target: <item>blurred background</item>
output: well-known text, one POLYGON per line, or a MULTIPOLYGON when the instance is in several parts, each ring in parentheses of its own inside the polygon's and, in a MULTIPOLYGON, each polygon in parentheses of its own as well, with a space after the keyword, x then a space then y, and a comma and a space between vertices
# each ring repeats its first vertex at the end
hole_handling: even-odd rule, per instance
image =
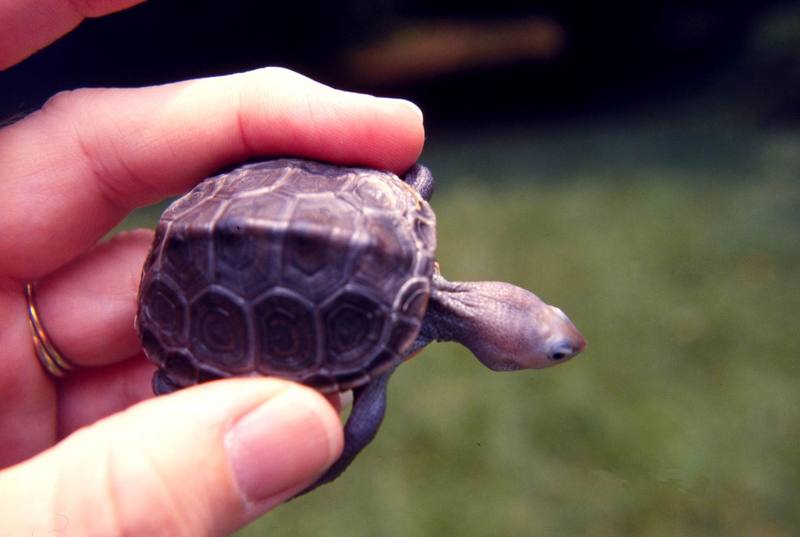
MULTIPOLYGON (((425 112, 428 140, 423 157, 439 181, 433 204, 439 218, 440 262, 449 279, 499 279, 523 285, 567 311, 589 340, 587 352, 566 365, 541 372, 492 374, 456 345, 437 345, 399 369, 392 382, 387 420, 376 440, 340 480, 281 508, 242 531, 241 535, 465 536, 514 535, 549 536, 800 535, 800 86, 800 2, 581 2, 345 0, 338 2, 152 2, 106 18, 89 21, 45 51, 0 74, 0 117, 16 117, 37 108, 54 91, 83 86, 139 86, 279 64, 345 89, 413 99, 425 112)), ((153 225, 162 206, 135 213, 122 227, 153 225)))

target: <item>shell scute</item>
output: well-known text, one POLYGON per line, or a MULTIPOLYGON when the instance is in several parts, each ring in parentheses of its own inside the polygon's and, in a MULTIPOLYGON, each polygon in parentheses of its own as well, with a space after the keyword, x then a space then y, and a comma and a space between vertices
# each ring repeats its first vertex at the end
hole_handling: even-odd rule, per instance
POLYGON ((255 296, 275 285, 279 276, 279 257, 280 253, 279 242, 283 232, 268 226, 258 226, 243 232, 246 225, 234 219, 227 219, 220 221, 213 233, 213 265, 215 283, 237 292, 240 296, 255 296))
POLYGON ((196 363, 190 354, 184 351, 170 351, 165 355, 163 367, 170 372, 170 378, 177 384, 181 386, 188 386, 198 383, 198 369, 196 363))
POLYGON ((395 352, 388 348, 385 348, 373 357, 368 368, 373 372, 373 375, 378 375, 402 362, 402 357, 395 352))
POLYGON ((423 278, 418 278, 407 281, 401 290, 397 295, 394 306, 394 310, 409 317, 421 319, 427 309, 427 305, 430 294, 430 280, 423 278))
POLYGON ((264 374, 285 375, 314 368, 319 362, 319 344, 314 316, 314 305, 291 291, 278 289, 258 299, 253 308, 256 334, 257 356, 257 369, 264 374))
POLYGON ((364 290, 351 289, 345 289, 335 295, 323 305, 321 313, 325 329, 325 352, 326 363, 333 368, 354 363, 376 351, 382 337, 387 318, 386 308, 377 300, 364 290))
POLYGON ((392 324, 392 328, 387 343, 387 347, 393 349, 402 354, 413 342, 419 332, 421 325, 419 320, 406 317, 397 316, 392 324))
POLYGON ((157 279, 151 279, 146 286, 139 312, 140 322, 144 321, 156 330, 150 332, 153 338, 171 345, 178 345, 184 343, 186 336, 188 305, 184 296, 170 284, 168 280, 164 277, 157 279), (157 337, 153 332, 157 330, 157 337))
MULTIPOLYGON (((142 328, 140 323, 140 337, 144 351, 149 359, 161 367, 163 367, 166 350, 162 343, 152 330, 146 328, 142 328)), ((141 316, 137 320, 137 324, 141 320, 141 316)), ((145 323, 149 325, 150 323, 145 323)))
POLYGON ((425 249, 433 252, 436 248, 436 241, 435 224, 428 220, 421 218, 415 218, 414 223, 414 232, 417 238, 425 249))
POLYGON ((406 226, 402 219, 392 216, 381 216, 376 218, 370 218, 364 226, 366 234, 369 238, 369 244, 359 252, 355 264, 353 279, 364 285, 378 288, 387 293, 394 294, 412 271, 415 254, 408 243, 398 232, 403 230, 406 226))
POLYGON ((347 182, 346 176, 339 176, 326 173, 321 169, 309 169, 309 166, 301 166, 300 169, 295 169, 281 184, 278 189, 281 193, 290 195, 303 194, 315 192, 332 192, 341 189, 347 182))
MULTIPOLYGON (((276 166, 273 161, 246 165, 226 174, 219 176, 220 186, 216 195, 226 197, 236 197, 246 192, 262 192, 275 187, 287 179, 293 170, 283 166, 276 166)), ((214 178, 206 180, 211 182, 214 178)))
POLYGON ((238 297, 218 286, 213 286, 200 294, 191 304, 191 330, 190 347, 193 355, 200 362, 209 364, 229 372, 245 372, 252 369, 248 316, 238 297))
POLYGON ((224 183, 217 178, 210 178, 200 183, 188 193, 175 201, 166 209, 162 217, 162 221, 169 220, 173 220, 181 217, 188 212, 215 196, 220 188, 224 183))
POLYGON ((197 292, 212 283, 211 261, 210 256, 211 236, 216 222, 217 216, 224 204, 223 200, 206 199, 182 215, 180 219, 172 221, 168 226, 163 238, 162 259, 170 275, 188 296, 192 296, 197 292))
POLYGON ((285 224, 294 209, 295 198, 275 192, 267 191, 244 191, 232 198, 221 217, 221 220, 231 219, 252 225, 256 225, 269 222, 278 227, 285 224))
POLYGON ((348 266, 351 255, 351 241, 354 234, 358 216, 346 209, 346 204, 331 194, 301 196, 289 223, 282 248, 282 286, 294 289, 317 301, 345 283, 349 275, 348 266))
POLYGON ((376 209, 393 210, 404 208, 403 197, 398 195, 397 189, 393 188, 388 182, 372 175, 361 174, 358 181, 355 185, 353 192, 363 205, 364 207, 376 209))

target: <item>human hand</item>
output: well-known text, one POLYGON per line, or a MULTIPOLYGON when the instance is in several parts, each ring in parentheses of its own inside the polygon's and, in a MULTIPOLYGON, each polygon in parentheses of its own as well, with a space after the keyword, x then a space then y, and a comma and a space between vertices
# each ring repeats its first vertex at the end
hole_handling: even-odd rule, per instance
MULTIPOLYGON (((338 457, 342 446, 341 425, 335 408, 315 391, 277 379, 234 379, 210 383, 151 400, 150 382, 153 366, 144 358, 133 325, 139 274, 153 235, 144 229, 97 242, 132 209, 184 191, 223 165, 260 155, 294 155, 340 163, 357 163, 402 172, 418 158, 424 138, 420 114, 408 103, 337 91, 283 69, 269 68, 246 73, 140 89, 86 89, 55 95, 41 110, 0 131, 0 345, 0 468, 0 519, 5 533, 27 535, 54 532, 64 535, 221 535, 235 530, 306 487, 338 457), (36 280, 38 309, 49 336, 78 369, 55 381, 39 366, 32 344, 22 286, 36 280)), ((0 67, 7 67, 78 24, 72 17, 37 18, 41 12, 70 14, 76 5, 92 6, 94 16, 125 7, 134 1, 79 2, 59 0, 0 1, 0 47, 0 67)))

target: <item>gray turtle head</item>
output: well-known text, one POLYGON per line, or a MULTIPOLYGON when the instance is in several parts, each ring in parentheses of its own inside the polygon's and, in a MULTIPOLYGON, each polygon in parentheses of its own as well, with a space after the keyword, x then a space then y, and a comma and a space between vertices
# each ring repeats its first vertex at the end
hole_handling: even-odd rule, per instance
POLYGON ((559 308, 547 304, 532 293, 519 287, 504 282, 448 282, 438 275, 434 279, 434 290, 422 331, 423 335, 429 335, 430 339, 453 340, 465 345, 482 363, 491 369, 501 371, 549 367, 565 362, 582 351, 586 345, 585 339, 570 320, 559 308))
POLYGON ((491 348, 487 348, 486 343, 478 342, 476 356, 488 367, 498 370, 509 370, 537 368, 545 368, 565 362, 582 351, 586 345, 585 339, 572 322, 560 308, 547 304, 531 293, 522 289, 516 288, 523 293, 514 293, 519 301, 515 306, 523 318, 518 322, 508 323, 499 341, 493 341, 491 348))

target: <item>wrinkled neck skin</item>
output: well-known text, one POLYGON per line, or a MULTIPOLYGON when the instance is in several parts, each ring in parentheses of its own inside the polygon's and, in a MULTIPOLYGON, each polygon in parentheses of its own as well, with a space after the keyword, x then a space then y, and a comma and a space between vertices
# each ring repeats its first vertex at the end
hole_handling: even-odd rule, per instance
POLYGON ((410 357, 432 341, 455 341, 467 347, 484 365, 493 370, 502 371, 547 367, 564 362, 585 348, 585 341, 573 324, 561 310, 545 303, 529 291, 505 282, 448 282, 437 271, 434 276, 431 297, 419 336, 406 353, 410 357))

